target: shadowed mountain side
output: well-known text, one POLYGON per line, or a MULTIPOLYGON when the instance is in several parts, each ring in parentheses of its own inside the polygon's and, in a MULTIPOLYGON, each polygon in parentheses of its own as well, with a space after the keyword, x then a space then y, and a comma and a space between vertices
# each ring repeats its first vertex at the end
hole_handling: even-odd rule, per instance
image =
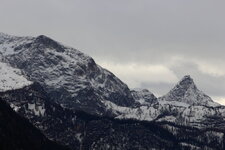
POLYGON ((30 123, 25 119, 17 114, 12 110, 8 104, 0 99, 0 149, 3 150, 48 150, 52 149, 57 150, 68 150, 68 148, 66 148, 49 140, 37 129, 30 123))

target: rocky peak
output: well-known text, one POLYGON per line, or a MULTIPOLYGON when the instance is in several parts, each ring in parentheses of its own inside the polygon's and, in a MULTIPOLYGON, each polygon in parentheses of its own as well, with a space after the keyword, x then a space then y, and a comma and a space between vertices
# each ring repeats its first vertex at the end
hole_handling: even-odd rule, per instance
POLYGON ((134 89, 136 90, 132 90, 131 93, 136 102, 137 102, 143 105, 144 104, 151 104, 157 102, 157 99, 153 93, 152 93, 147 89, 134 89))
POLYGON ((176 101, 186 103, 190 105, 208 105, 213 106, 218 105, 217 103, 213 102, 211 98, 198 89, 193 80, 190 76, 191 75, 187 75, 183 77, 178 83, 169 93, 164 96, 160 98, 161 100, 172 101, 176 101))
POLYGON ((190 75, 185 75, 179 82, 177 85, 177 86, 181 86, 185 88, 188 88, 195 84, 193 79, 192 79, 190 75))
POLYGON ((196 91, 197 89, 197 88, 193 80, 190 75, 187 75, 183 77, 178 83, 170 92, 172 95, 179 99, 184 97, 186 92, 189 90, 191 90, 196 91))
POLYGON ((63 52, 65 51, 63 46, 57 42, 48 37, 44 35, 39 35, 41 36, 36 37, 34 41, 35 44, 37 44, 37 46, 44 46, 49 48, 54 49, 58 52, 63 52))

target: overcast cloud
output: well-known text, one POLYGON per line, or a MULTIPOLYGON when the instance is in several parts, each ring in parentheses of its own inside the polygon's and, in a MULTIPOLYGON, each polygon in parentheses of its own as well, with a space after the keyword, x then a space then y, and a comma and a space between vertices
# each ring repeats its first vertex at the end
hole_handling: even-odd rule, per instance
POLYGON ((225 104, 225 16, 225 0, 219 0, 215 1, 209 0, 126 0, 0 0, 0 31, 10 34, 17 35, 27 35, 36 36, 42 34, 49 36, 61 42, 74 47, 91 56, 101 65, 110 70, 119 77, 131 87, 147 88, 159 96, 169 91, 180 78, 189 73, 194 79, 199 88, 219 102, 225 104))

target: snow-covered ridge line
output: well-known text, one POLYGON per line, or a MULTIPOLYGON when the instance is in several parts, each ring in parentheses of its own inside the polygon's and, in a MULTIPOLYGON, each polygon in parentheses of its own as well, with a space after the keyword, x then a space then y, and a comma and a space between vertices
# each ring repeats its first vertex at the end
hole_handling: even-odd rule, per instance
POLYGON ((8 91, 9 90, 19 89, 29 85, 33 83, 32 82, 27 80, 22 74, 20 70, 12 67, 5 63, 1 62, 0 63, 0 92, 8 91))
MULTIPOLYGON (((186 76, 167 94, 161 97, 157 98, 149 91, 145 89, 132 90, 111 72, 106 70, 97 64, 95 62, 92 58, 76 49, 68 47, 46 36, 42 35, 35 37, 23 37, 9 36, 4 34, 0 35, 0 60, 2 56, 2 61, 8 63, 12 66, 21 70, 22 72, 15 74, 17 75, 23 73, 28 80, 39 83, 49 95, 47 95, 63 106, 67 108, 76 110, 77 109, 85 111, 92 114, 113 116, 122 119, 130 118, 139 120, 156 121, 169 121, 177 124, 181 124, 193 126, 198 126, 204 124, 212 126, 212 119, 215 123, 213 125, 218 126, 217 122, 222 122, 221 126, 225 124, 225 109, 215 102, 208 96, 198 89, 193 80, 190 76, 186 76)), ((16 89, 16 85, 10 85, 2 87, 3 90, 10 89, 16 89)), ((27 84, 27 80, 24 79, 25 83, 17 87, 22 87, 27 84)), ((11 80, 15 83, 20 84, 16 81, 22 82, 16 78, 17 79, 11 80)), ((34 105, 30 105, 31 111, 34 105)), ((39 109, 43 111, 42 107, 39 109)))

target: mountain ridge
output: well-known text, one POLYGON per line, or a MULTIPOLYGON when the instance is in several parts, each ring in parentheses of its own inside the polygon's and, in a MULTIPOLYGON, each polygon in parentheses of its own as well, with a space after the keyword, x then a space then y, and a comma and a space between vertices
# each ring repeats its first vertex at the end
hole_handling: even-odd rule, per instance
POLYGON ((101 114, 105 111, 102 112, 103 103, 101 101, 106 99, 115 103, 122 106, 131 106, 134 101, 128 88, 126 84, 125 84, 110 72, 98 66, 92 58, 86 55, 75 49, 63 46, 57 42, 45 36, 39 36, 28 40, 25 38, 13 40, 5 47, 2 43, 3 51, 3 55, 5 51, 9 51, 12 53, 6 53, 5 56, 6 61, 14 67, 21 69, 29 79, 29 80, 33 81, 40 82, 45 88, 58 102, 63 103, 67 107, 79 109, 89 109, 89 113, 94 113, 101 114), (95 107, 99 107, 97 111, 93 112, 95 107), (16 45, 15 48, 8 46, 9 45, 16 45), (84 105, 89 105, 89 108, 88 108, 84 105), (17 55, 18 52, 21 55, 17 55), (59 97, 64 97, 63 99, 59 97))
POLYGON ((225 131, 220 129, 200 129, 193 127, 188 127, 164 121, 159 123, 157 122, 142 121, 130 119, 117 119, 109 117, 91 115, 87 113, 79 111, 73 111, 62 107, 47 97, 46 93, 42 87, 37 83, 33 83, 32 85, 19 89, 0 93, 0 97, 12 105, 11 106, 17 113, 26 118, 49 138, 63 145, 68 145, 71 149, 76 150, 80 149, 84 150, 93 149, 93 150, 104 149, 109 150, 113 148, 116 149, 125 150, 132 149, 137 150, 141 148, 144 149, 163 149, 174 150, 178 149, 181 150, 192 149, 193 146, 198 150, 204 149, 221 150, 223 149, 224 140, 223 139, 225 131), (45 109, 44 113, 40 112, 45 109), (213 139, 219 139, 216 141, 213 139))
MULTIPOLYGON (((44 133, 49 139, 53 139, 64 145, 68 145, 72 148, 76 149, 103 148, 107 149, 107 144, 114 146, 112 141, 120 143, 117 148, 122 149, 131 149, 132 143, 138 140, 136 147, 138 150, 138 145, 144 144, 143 149, 147 149, 150 141, 154 148, 166 148, 159 146, 163 143, 169 149, 180 148, 180 145, 187 147, 198 147, 195 149, 203 149, 203 141, 208 140, 206 148, 218 149, 223 144, 225 125, 225 107, 216 103, 208 96, 198 89, 193 80, 190 76, 185 76, 164 96, 157 98, 149 91, 145 89, 141 90, 130 90, 128 86, 124 83, 112 73, 95 63, 94 59, 76 49, 64 45, 46 36, 42 35, 35 37, 23 37, 0 35, 0 64, 7 64, 15 75, 10 78, 17 82, 20 77, 32 83, 15 89, 11 87, 7 90, 0 91, 0 97, 10 105, 13 110, 30 121, 36 127, 44 133), (140 122, 148 122, 153 129, 155 128, 165 136, 173 137, 175 141, 165 139, 156 131, 147 128, 140 122), (126 137, 126 141, 118 142, 118 137, 126 137), (145 135, 144 140, 140 134, 134 131, 139 131, 145 135), (81 116, 77 115, 78 111, 84 111, 81 116), (118 120, 126 124, 117 124, 118 120), (183 141, 178 141, 182 134, 183 141), (107 137, 105 133, 114 135, 107 137), (215 145, 213 144, 215 137, 217 140, 215 145), (122 146, 124 142, 128 145, 122 146), (188 137, 184 136, 188 133, 188 137), (86 143, 86 147, 82 143, 86 143), (129 132, 133 133, 130 136, 129 132), (199 133, 196 136, 195 132, 199 133), (97 147, 90 147, 93 145, 97 147), (132 135, 135 135, 133 139, 132 135)), ((5 72, 9 74, 10 69, 6 68, 5 72)))
POLYGON ((139 91, 130 90, 128 86, 124 83, 112 73, 96 64, 92 58, 75 49, 66 46, 43 35, 35 37, 16 37, 10 36, 10 38, 0 44, 0 51, 5 62, 16 68, 20 69, 24 76, 33 82, 38 82, 55 102, 66 108, 77 110, 83 110, 89 113, 102 116, 106 115, 117 118, 123 119, 130 118, 139 120, 158 121, 169 121, 180 124, 197 126, 202 127, 209 125, 209 122, 202 124, 198 122, 204 122, 210 117, 214 117, 216 113, 223 117, 220 120, 225 116, 224 111, 220 105, 212 101, 211 98, 199 90, 190 76, 186 75, 178 83, 169 93, 161 97, 157 98, 150 92, 145 90, 139 91), (192 115, 196 111, 200 113, 197 118, 192 115))

